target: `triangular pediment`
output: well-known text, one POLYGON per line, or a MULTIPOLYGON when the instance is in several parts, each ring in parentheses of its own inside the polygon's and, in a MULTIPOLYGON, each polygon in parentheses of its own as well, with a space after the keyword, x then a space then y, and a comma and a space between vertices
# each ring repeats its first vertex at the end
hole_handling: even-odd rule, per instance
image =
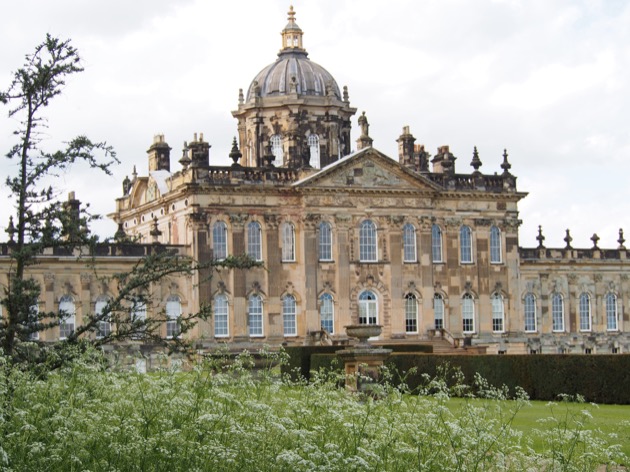
POLYGON ((326 167, 306 178, 296 182, 295 186, 303 188, 333 188, 350 190, 355 189, 360 190, 435 191, 441 190, 438 186, 421 175, 406 168, 397 162, 374 148, 366 148, 352 154, 326 167))

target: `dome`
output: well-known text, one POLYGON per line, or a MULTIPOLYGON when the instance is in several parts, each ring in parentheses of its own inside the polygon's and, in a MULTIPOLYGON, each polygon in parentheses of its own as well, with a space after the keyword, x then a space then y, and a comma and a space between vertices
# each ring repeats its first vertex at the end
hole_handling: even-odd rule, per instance
POLYGON ((330 73, 320 65, 310 60, 302 45, 303 32, 295 21, 295 14, 291 5, 288 15, 288 23, 282 32, 282 47, 275 62, 269 65, 259 72, 250 85, 247 94, 247 101, 253 100, 257 96, 264 97, 281 96, 296 92, 300 95, 321 96, 333 96, 341 100, 340 90, 336 82, 330 73))
POLYGON ((331 95, 341 100, 340 90, 334 78, 325 68, 310 60, 305 52, 299 51, 281 51, 277 60, 260 71, 249 86, 247 97, 248 102, 256 96, 255 87, 259 88, 258 96, 263 97, 280 96, 295 92, 301 95, 322 96, 331 95))

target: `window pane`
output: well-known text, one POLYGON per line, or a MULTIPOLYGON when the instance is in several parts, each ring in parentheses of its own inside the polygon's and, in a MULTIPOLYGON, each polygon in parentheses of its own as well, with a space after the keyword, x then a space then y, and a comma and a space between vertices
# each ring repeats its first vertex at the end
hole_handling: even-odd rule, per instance
POLYGON ((404 262, 417 262, 416 249, 416 234, 414 226, 410 224, 406 224, 403 229, 403 258, 404 262))
POLYGON ((167 338, 172 338, 178 336, 180 330, 177 321, 181 315, 182 311, 180 298, 177 296, 169 296, 167 300, 166 306, 167 324, 167 338))
POLYGON ((526 332, 536 332, 536 311, 535 298, 533 294, 529 293, 525 295, 524 302, 524 321, 525 325, 524 327, 526 332))
POLYGON ((107 305, 109 299, 105 297, 99 297, 95 304, 95 315, 98 319, 102 317, 104 318, 102 320, 98 321, 97 325, 96 338, 102 338, 111 335, 111 324, 109 320, 109 316, 103 317, 104 310, 107 305))
POLYGON ((613 293, 608 293, 606 297, 606 308, 607 330, 613 331, 618 329, 617 301, 617 296, 613 293))
POLYGON ((66 295, 61 297, 59 305, 59 312, 61 317, 60 324, 60 339, 65 339, 71 335, 74 331, 75 327, 75 305, 74 301, 72 297, 66 295))
POLYGON ((248 311, 249 333, 250 336, 263 336, 263 313, 262 300, 259 295, 253 295, 249 297, 248 311))
POLYGON ((460 230, 460 262, 465 263, 472 263, 472 232, 469 226, 462 226, 460 230))
POLYGON ((283 328, 285 336, 293 336, 297 335, 296 318, 296 302, 294 296, 288 295, 283 298, 283 328))
POLYGON ((328 261, 332 260, 332 232, 330 224, 326 222, 321 222, 319 226, 319 259, 322 261, 328 261))
POLYGON ((376 295, 370 291, 363 291, 359 296, 359 324, 377 324, 378 316, 378 308, 376 295))
POLYGON ((259 222, 250 222, 248 225, 248 250, 247 252, 250 257, 257 261, 262 261, 262 253, 261 228, 259 222))
POLYGON ((320 163, 320 151, 319 138, 316 134, 311 134, 308 138, 308 143, 310 154, 310 159, 309 164, 311 167, 319 169, 321 164, 320 163))
POLYGON ((580 331, 590 331, 591 329, 590 299, 589 295, 585 293, 581 293, 579 301, 580 327, 580 331))
POLYGON ((440 294, 434 294, 434 317, 435 329, 444 329, 444 300, 440 294))
POLYGON ((405 325, 407 333, 418 333, 418 304, 416 298, 413 294, 408 294, 405 298, 405 325))
POLYGON ((500 230, 496 226, 492 226, 490 230, 490 263, 501 263, 501 235, 500 230))
POLYGON ((130 319, 131 323, 138 323, 139 325, 134 330, 138 331, 132 335, 132 339, 138 339, 142 337, 144 332, 146 329, 145 323, 147 316, 147 310, 146 303, 142 299, 138 298, 139 299, 134 300, 131 308, 130 319))
POLYGON ((213 227, 213 255, 216 260, 224 260, 227 256, 227 227, 226 223, 222 222, 216 222, 213 227))
POLYGON ((492 316, 493 332, 504 332, 504 305, 502 296, 498 294, 493 294, 491 302, 492 302, 492 316))
POLYGON ((462 301, 462 329, 464 333, 470 333, 474 332, 474 302, 470 294, 464 294, 462 301))
POLYGON ((227 296, 221 294, 214 297, 214 308, 213 312, 214 320, 214 333, 215 337, 225 337, 229 336, 228 306, 227 296))
POLYGON ((282 137, 279 135, 273 135, 270 139, 271 146, 272 150, 272 154, 273 154, 275 158, 273 164, 277 167, 282 167, 284 162, 283 158, 283 154, 282 137))
POLYGON ((361 223, 360 230, 360 236, 359 240, 360 248, 360 262, 377 262, 377 233, 375 224, 370 220, 366 220, 361 223))
POLYGON ((432 260, 434 263, 438 263, 442 262, 442 233, 440 227, 437 225, 432 225, 432 260))
POLYGON ((325 293, 320 298, 320 311, 321 329, 326 331, 330 334, 333 334, 334 330, 334 307, 332 295, 325 293))
POLYGON ((284 223, 282 227, 282 237, 283 241, 282 248, 282 261, 288 262, 295 261, 295 232, 293 224, 289 223, 284 223))
POLYGON ((554 293, 552 297, 552 327, 553 331, 564 331, 564 318, 563 299, 560 294, 554 293))

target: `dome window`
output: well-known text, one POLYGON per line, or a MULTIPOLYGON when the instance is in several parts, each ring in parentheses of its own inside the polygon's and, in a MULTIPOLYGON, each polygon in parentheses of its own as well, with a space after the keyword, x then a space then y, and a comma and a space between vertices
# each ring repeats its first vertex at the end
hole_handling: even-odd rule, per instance
POLYGON ((311 167, 316 168, 320 168, 321 164, 320 163, 320 149, 319 138, 316 134, 312 134, 308 136, 308 143, 310 154, 310 159, 309 163, 311 167))

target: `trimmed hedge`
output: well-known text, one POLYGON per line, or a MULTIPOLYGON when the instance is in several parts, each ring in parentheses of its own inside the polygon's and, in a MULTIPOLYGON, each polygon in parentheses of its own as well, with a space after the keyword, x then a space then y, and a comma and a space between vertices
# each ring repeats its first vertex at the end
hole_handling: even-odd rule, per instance
MULTIPOLYGON (((399 372, 403 373, 416 366, 418 374, 406 377, 406 382, 412 389, 420 385, 422 373, 435 377, 438 365, 448 363, 455 368, 460 368, 465 377, 466 383, 471 384, 476 371, 493 386, 506 385, 513 394, 517 386, 523 388, 532 400, 556 401, 559 394, 582 395, 586 401, 604 404, 630 404, 630 354, 604 355, 487 355, 465 356, 432 355, 402 352, 393 352, 386 362, 399 372)), ((298 367, 303 378, 310 379, 310 370, 317 370, 321 368, 332 368, 338 347, 305 346, 286 348, 291 360, 289 366, 284 368, 286 372, 298 367)), ((344 365, 339 358, 336 367, 342 371, 344 365)), ((382 346, 390 348, 394 346, 382 346)))
POLYGON ((414 367, 418 367, 418 375, 406 377, 408 385, 413 388, 419 385, 422 372, 434 376, 438 365, 448 362, 451 366, 461 368, 467 383, 471 383, 476 371, 493 386, 507 385, 512 393, 517 386, 524 389, 533 400, 557 400, 559 394, 582 395, 586 401, 605 404, 630 404, 630 355, 528 355, 440 356, 419 356, 400 354, 390 356, 388 363, 393 365, 399 372, 405 372, 414 367))

